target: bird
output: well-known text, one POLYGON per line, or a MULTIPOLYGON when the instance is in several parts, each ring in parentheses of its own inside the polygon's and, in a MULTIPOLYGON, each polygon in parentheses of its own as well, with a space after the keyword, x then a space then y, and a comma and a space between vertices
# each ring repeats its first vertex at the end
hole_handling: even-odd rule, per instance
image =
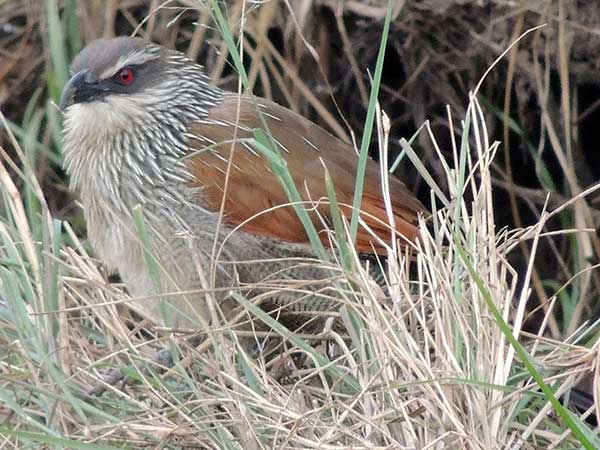
MULTIPOLYGON (((347 219, 351 213, 358 159, 353 147, 304 117, 272 101, 252 95, 226 91, 211 83, 202 66, 179 52, 137 37, 119 37, 92 41, 72 60, 70 81, 64 87, 59 106, 63 114, 63 164, 71 189, 79 195, 87 228, 87 237, 96 256, 112 271, 118 272, 133 299, 133 308, 153 321, 175 327, 196 327, 211 321, 211 304, 224 304, 233 291, 264 296, 264 305, 292 314, 311 310, 327 312, 335 307, 335 270, 317 257, 306 230, 269 160, 255 145, 256 130, 263 130, 286 165, 321 241, 334 256, 329 230, 333 219, 327 193, 325 167, 333 184, 340 212, 347 219), (280 290, 282 280, 292 284, 280 290)), ((367 160, 360 216, 365 226, 358 229, 355 245, 359 254, 385 254, 384 244, 396 239, 404 246, 417 238, 419 215, 427 214, 426 208, 398 177, 389 177, 389 189, 395 229, 390 228, 379 165, 371 159, 367 160)))

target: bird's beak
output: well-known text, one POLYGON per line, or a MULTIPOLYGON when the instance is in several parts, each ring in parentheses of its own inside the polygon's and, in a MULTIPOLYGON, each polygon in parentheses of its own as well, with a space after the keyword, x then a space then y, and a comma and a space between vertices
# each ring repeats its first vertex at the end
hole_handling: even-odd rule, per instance
POLYGON ((59 107, 64 112, 67 108, 75 103, 89 101, 95 98, 105 90, 98 84, 98 79, 88 70, 84 70, 77 73, 68 81, 63 90, 60 101, 59 107))

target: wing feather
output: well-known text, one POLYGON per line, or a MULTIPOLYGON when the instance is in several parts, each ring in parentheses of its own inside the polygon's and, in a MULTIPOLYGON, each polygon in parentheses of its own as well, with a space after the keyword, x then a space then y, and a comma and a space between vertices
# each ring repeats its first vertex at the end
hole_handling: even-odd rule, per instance
MULTIPOLYGON (((224 221, 231 226, 243 224, 242 229, 248 232, 292 242, 309 242, 305 230, 292 207, 287 205, 289 201, 278 179, 263 156, 252 149, 249 143, 254 128, 264 128, 254 101, 248 97, 229 93, 217 107, 211 108, 207 119, 190 125, 191 145, 198 151, 187 163, 195 179, 193 186, 202 188, 198 201, 213 211, 219 211, 225 189, 225 176, 230 157, 232 162, 227 187, 224 221), (239 108, 239 120, 237 128, 234 120, 239 108)), ((325 182, 323 164, 328 168, 342 212, 350 218, 356 170, 358 160, 351 146, 339 140, 307 119, 265 99, 257 99, 257 104, 273 137, 283 151, 289 170, 304 201, 320 202, 309 212, 311 219, 319 231, 323 231, 330 215, 325 182)), ((369 159, 366 171, 361 218, 381 240, 389 242, 393 234, 389 225, 381 190, 379 167, 369 159)), ((416 221, 418 213, 427 211, 399 179, 390 176, 390 188, 392 207, 395 218, 395 232, 408 240, 413 240, 417 232, 416 221)), ((362 252, 371 253, 384 251, 370 233, 361 227, 357 236, 357 248, 362 252)), ((323 242, 328 243, 327 235, 321 232, 323 242)))

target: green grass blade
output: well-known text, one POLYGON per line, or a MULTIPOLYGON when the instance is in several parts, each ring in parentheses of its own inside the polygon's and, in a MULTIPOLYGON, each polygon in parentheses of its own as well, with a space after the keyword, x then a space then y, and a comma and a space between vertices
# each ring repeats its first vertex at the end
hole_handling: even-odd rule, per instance
POLYGON ((235 68, 239 75, 245 89, 248 89, 249 84, 247 74, 242 61, 241 57, 230 30, 227 21, 220 8, 217 0, 211 0, 210 4, 217 27, 221 36, 225 42, 228 50, 233 60, 235 68))
POLYGON ((346 234, 343 224, 339 206, 335 191, 335 186, 326 166, 325 169, 325 181, 327 194, 330 204, 330 209, 335 235, 337 246, 340 253, 342 264, 345 270, 353 270, 353 259, 348 244, 345 238, 346 234))
POLYGON ((427 170, 416 153, 412 148, 409 142, 405 139, 401 137, 400 144, 404 152, 408 157, 412 163, 417 169, 419 173, 430 188, 436 195, 445 207, 450 206, 450 202, 439 186, 435 181, 431 175, 427 170))
POLYGON ((0 436, 8 436, 15 437, 22 440, 34 442, 42 444, 47 444, 75 450, 116 450, 130 448, 125 446, 116 447, 94 443, 87 443, 62 437, 24 431, 20 431, 12 430, 6 427, 0 427, 0 436))
POLYGON ((478 288, 496 323, 508 341, 515 350, 517 354, 531 376, 537 384, 558 415, 586 450, 600 449, 600 439, 592 434, 579 419, 559 402, 550 386, 547 385, 539 372, 535 369, 535 363, 533 359, 513 334, 510 327, 503 318, 501 313, 498 309, 490 292, 469 258, 458 237, 455 234, 454 241, 456 250, 461 259, 478 288))
POLYGON ((79 26, 79 21, 77 13, 78 9, 77 4, 79 0, 66 0, 64 9, 67 34, 71 55, 76 55, 81 49, 82 36, 80 35, 79 26))
POLYGON ((312 247, 316 252, 318 257, 327 262, 330 258, 321 241, 317 231, 304 205, 290 173, 287 167, 287 163, 284 157, 270 146, 270 142, 265 131, 258 129, 252 131, 256 140, 252 143, 254 147, 264 155, 271 164, 273 170, 280 180, 284 189, 305 229, 312 247))
POLYGON ((378 96, 380 85, 386 48, 394 1, 388 0, 387 8, 381 40, 370 95, 368 109, 361 141, 360 153, 356 176, 352 216, 350 224, 350 236, 353 242, 355 242, 358 229, 358 224, 360 212, 364 182, 364 176, 369 154, 369 149, 374 122, 378 96))
POLYGON ((64 43, 64 36, 60 19, 58 1, 56 0, 46 0, 46 9, 48 29, 48 38, 51 62, 53 71, 48 80, 50 94, 57 102, 60 96, 60 91, 66 83, 68 79, 68 69, 69 63, 64 43))

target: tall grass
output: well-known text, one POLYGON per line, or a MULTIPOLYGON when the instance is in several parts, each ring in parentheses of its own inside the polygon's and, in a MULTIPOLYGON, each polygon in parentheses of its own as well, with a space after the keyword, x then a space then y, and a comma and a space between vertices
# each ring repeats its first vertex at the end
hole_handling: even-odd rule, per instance
POLYGON ((468 127, 471 138, 455 153, 469 152, 468 142, 474 142, 476 158, 465 158, 465 180, 457 180, 458 172, 449 169, 446 182, 453 186, 463 184, 472 194, 472 205, 456 192, 449 208, 436 208, 430 224, 421 224, 421 239, 416 246, 414 260, 390 246, 390 301, 382 301, 382 293, 358 263, 353 277, 357 291, 340 313, 348 338, 330 330, 320 337, 332 340, 335 351, 325 367, 322 352, 273 324, 274 333, 287 336, 293 351, 308 355, 308 364, 297 369, 286 352, 274 362, 247 357, 234 343, 202 352, 188 348, 184 337, 167 335, 154 340, 128 332, 119 319, 118 304, 128 297, 116 287, 108 286, 75 237, 69 245, 61 242, 59 225, 46 215, 41 216, 44 228, 52 231, 33 241, 22 198, 5 171, 1 176, 5 207, 2 225, 2 249, 0 326, 3 352, 0 396, 10 413, 1 434, 20 449, 46 444, 74 448, 97 448, 96 441, 117 447, 182 442, 212 448, 383 448, 387 447, 502 448, 525 446, 527 441, 569 449, 577 440, 588 449, 598 445, 594 435, 578 417, 568 413, 566 422, 549 412, 551 394, 539 392, 535 380, 540 373, 558 396, 567 391, 587 364, 580 361, 587 350, 569 343, 529 340, 527 361, 534 361, 535 371, 517 357, 505 332, 518 337, 527 295, 521 295, 515 307, 517 276, 505 258, 520 240, 539 237, 540 227, 531 227, 526 234, 494 230, 489 168, 498 146, 485 141, 485 129, 477 103, 473 100, 468 127), (122 390, 108 385, 102 398, 91 397, 85 392, 101 382, 102 369, 122 364, 137 383, 122 390), (155 372, 147 349, 160 340, 184 357, 161 374, 155 372), (276 365, 291 366, 287 371, 276 365), (151 370, 140 370, 147 363, 151 370))

